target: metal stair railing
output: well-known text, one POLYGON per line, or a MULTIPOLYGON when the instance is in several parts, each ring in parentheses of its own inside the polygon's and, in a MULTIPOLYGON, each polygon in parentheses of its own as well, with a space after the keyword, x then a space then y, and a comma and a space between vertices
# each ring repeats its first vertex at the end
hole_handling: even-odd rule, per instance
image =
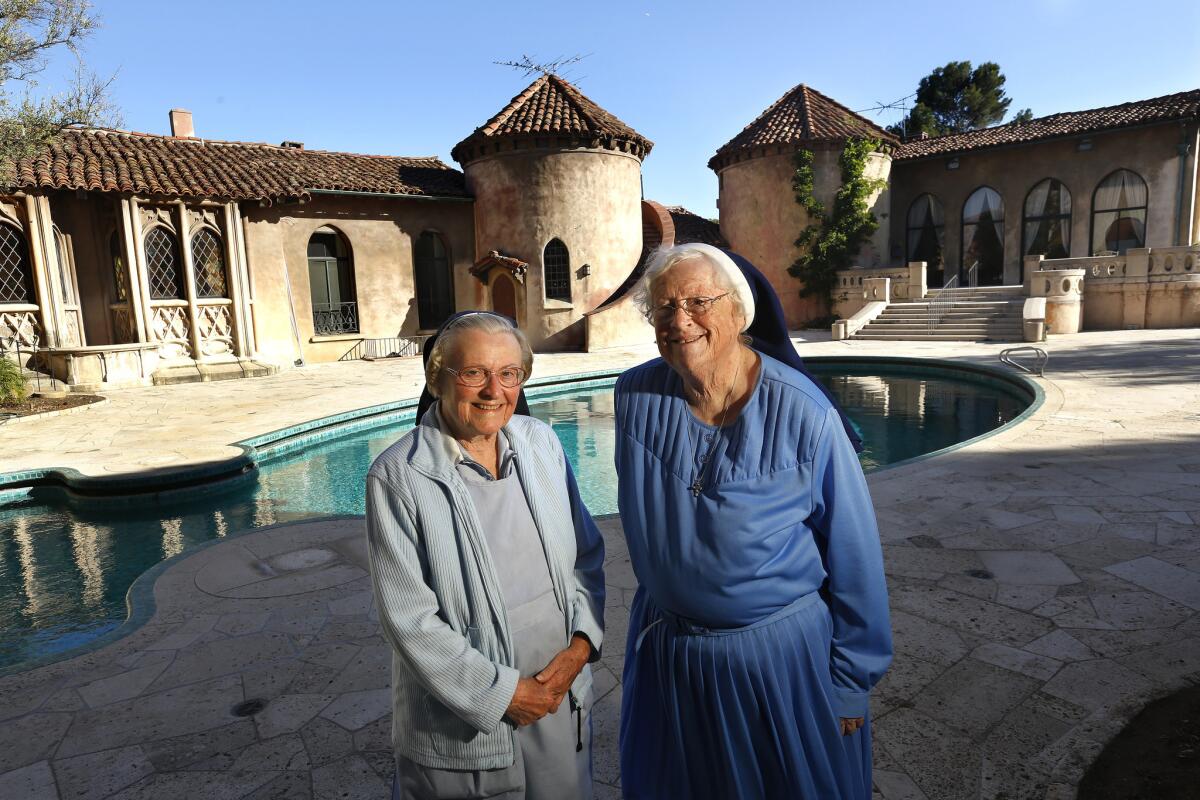
POLYGON ((420 355, 423 345, 430 336, 399 336, 363 339, 358 342, 348 351, 340 357, 338 361, 345 361, 365 359, 370 360, 398 357, 408 357, 420 355))
POLYGON ((968 282, 968 298, 972 297, 977 293, 978 287, 978 271, 979 263, 977 260, 968 270, 967 274, 968 282))
POLYGON ((1018 370, 1041 377, 1048 362, 1049 355, 1043 348, 1029 345, 1004 349, 999 355, 999 360, 1003 363, 1018 370), (1025 366, 1015 361, 1014 356, 1019 353, 1032 353, 1034 357, 1034 364, 1032 369, 1025 366))
POLYGON ((954 275, 936 292, 929 298, 927 309, 927 332, 932 334, 935 330, 941 319, 954 305, 954 290, 958 288, 959 276, 954 275))

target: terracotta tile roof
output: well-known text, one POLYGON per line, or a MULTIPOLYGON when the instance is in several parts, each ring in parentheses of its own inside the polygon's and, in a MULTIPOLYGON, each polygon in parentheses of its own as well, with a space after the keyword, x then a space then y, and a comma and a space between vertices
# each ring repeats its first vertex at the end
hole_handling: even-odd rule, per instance
POLYGON ((874 138, 887 142, 898 142, 895 137, 869 120, 805 84, 800 84, 787 92, 729 142, 722 146, 708 163, 709 168, 719 170, 736 154, 762 147, 842 140, 857 136, 874 138))
POLYGON ((348 154, 270 145, 172 137, 98 129, 67 129, 57 136, 42 155, 17 163, 16 188, 54 188, 194 198, 273 201, 290 198, 307 198, 310 190, 345 191, 417 196, 468 197, 463 174, 433 157, 417 158, 348 154))
POLYGON ((675 233, 674 238, 674 244, 679 244, 696 242, 708 244, 720 248, 729 248, 721 233, 719 224, 696 214, 681 206, 667 207, 674 224, 675 233))
POLYGON ((1200 88, 1189 91, 1096 109, 1061 113, 1035 119, 1025 123, 1013 123, 962 133, 926 139, 916 139, 901 144, 894 154, 894 160, 908 160, 1061 137, 1086 134, 1156 123, 1200 118, 1200 88))
POLYGON ((482 154, 481 146, 513 138, 536 137, 563 137, 595 147, 620 150, 644 157, 653 148, 653 143, 585 96, 573 85, 555 75, 540 76, 499 112, 452 149, 452 158, 464 164, 482 154))

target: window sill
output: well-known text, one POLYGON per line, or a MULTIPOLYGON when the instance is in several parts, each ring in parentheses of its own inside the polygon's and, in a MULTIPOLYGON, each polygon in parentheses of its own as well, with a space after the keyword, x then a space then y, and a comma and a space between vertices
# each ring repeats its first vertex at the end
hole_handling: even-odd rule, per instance
POLYGON ((361 340, 365 338, 361 333, 346 333, 348 334, 326 335, 315 335, 309 338, 309 343, 333 342, 342 341, 361 340))
POLYGON ((572 302, 552 299, 545 299, 543 305, 543 311, 568 311, 573 310, 574 307, 572 302))

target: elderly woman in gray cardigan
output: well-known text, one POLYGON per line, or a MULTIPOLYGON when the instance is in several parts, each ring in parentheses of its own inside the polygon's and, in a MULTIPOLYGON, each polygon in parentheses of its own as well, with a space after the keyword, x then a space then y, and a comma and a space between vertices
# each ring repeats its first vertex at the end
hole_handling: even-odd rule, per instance
POLYGON ((451 319, 435 341, 426 369, 427 386, 437 401, 411 431, 377 458, 367 475, 366 514, 374 591, 384 634, 392 645, 393 743, 397 766, 393 798, 500 798, 550 800, 591 797, 590 662, 597 659, 603 634, 603 542, 581 499, 561 446, 549 425, 513 413, 533 357, 524 336, 505 317, 477 311, 451 319))

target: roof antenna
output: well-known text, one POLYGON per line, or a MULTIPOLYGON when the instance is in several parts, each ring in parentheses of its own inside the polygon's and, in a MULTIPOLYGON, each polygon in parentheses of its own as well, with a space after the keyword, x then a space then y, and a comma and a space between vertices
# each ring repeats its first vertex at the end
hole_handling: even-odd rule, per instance
POLYGON ((519 60, 511 60, 493 61, 495 65, 509 67, 521 71, 525 78, 536 74, 547 75, 553 75, 576 84, 582 79, 572 79, 568 68, 579 63, 593 54, 589 53, 569 56, 560 56, 550 61, 542 62, 527 54, 523 54, 519 60))
POLYGON ((885 111, 897 111, 901 112, 901 118, 900 123, 902 131, 902 138, 907 140, 907 135, 906 126, 909 108, 908 101, 916 96, 916 92, 888 103, 879 102, 874 106, 857 111, 855 113, 871 113, 878 114, 885 111))

